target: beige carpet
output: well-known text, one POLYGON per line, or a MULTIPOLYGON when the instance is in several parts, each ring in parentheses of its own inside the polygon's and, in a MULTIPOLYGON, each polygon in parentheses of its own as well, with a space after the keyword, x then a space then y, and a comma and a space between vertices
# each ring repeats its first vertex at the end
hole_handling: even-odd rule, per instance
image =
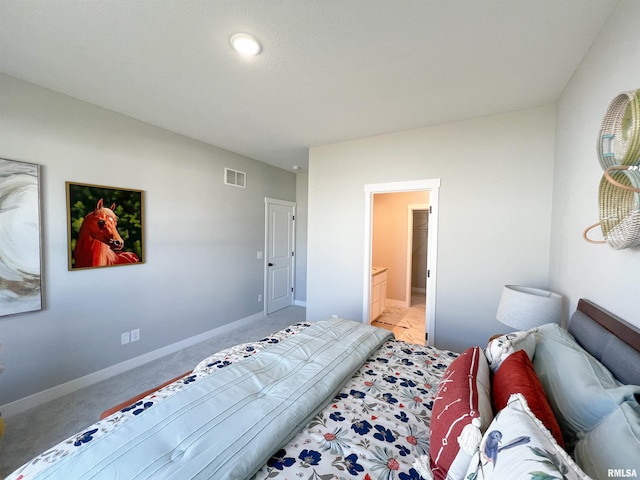
POLYGON ((141 392, 161 384, 165 381, 194 368, 201 360, 211 354, 234 345, 260 339, 297 322, 306 320, 306 308, 292 306, 255 321, 241 329, 229 331, 145 365, 115 376, 9 418, 4 418, 6 426, 5 434, 0 443, 0 478, 4 477, 37 455, 99 420, 100 414, 105 410, 141 392))

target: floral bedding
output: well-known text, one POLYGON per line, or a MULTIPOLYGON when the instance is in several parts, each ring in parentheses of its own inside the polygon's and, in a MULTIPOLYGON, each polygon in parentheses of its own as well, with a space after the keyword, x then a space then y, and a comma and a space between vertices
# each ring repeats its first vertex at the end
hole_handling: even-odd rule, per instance
POLYGON ((318 480, 341 479, 417 480, 421 478, 413 465, 418 456, 429 453, 429 424, 434 397, 439 381, 447 367, 459 354, 427 346, 415 345, 390 339, 381 346, 344 386, 334 400, 310 422, 306 428, 280 449, 253 479, 301 479, 318 480))
MULTIPOLYGON (((429 451, 429 422, 434 395, 441 376, 457 354, 427 346, 414 345, 394 340, 389 340, 378 348, 342 389, 329 405, 310 422, 305 429, 279 449, 264 467, 256 474, 255 479, 366 479, 421 479, 412 465, 417 457, 429 451)), ((311 324, 299 323, 256 342, 238 345, 214 354, 198 364, 192 374, 150 395, 95 424, 37 457, 9 476, 6 480, 25 480, 37 477, 59 460, 124 424, 193 383, 200 381, 214 371, 245 359, 307 328, 311 324)))

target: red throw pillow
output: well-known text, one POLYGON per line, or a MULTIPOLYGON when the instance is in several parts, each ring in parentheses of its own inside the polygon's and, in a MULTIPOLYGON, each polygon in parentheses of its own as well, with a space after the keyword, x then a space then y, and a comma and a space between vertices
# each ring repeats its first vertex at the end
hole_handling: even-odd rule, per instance
POLYGON ((492 414, 489 393, 489 368, 485 357, 480 347, 470 347, 449 365, 440 382, 433 405, 430 427, 431 431, 430 444, 430 466, 435 480, 452 479, 463 479, 472 455, 461 448, 458 440, 465 426, 470 425, 476 419, 474 423, 486 427, 491 421, 492 414))
POLYGON ((491 393, 494 411, 498 412, 506 406, 512 393, 520 393, 525 397, 530 409, 534 414, 551 433, 560 446, 564 448, 564 443, 561 430, 547 399, 545 392, 530 360, 525 351, 517 351, 505 359, 493 376, 491 393))

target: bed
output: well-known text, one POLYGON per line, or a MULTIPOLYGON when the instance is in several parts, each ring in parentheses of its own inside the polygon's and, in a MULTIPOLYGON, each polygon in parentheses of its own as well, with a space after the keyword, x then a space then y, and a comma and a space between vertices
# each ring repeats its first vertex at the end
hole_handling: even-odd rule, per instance
POLYGON ((134 400, 19 468, 7 480, 48 479, 131 479, 154 478, 277 479, 372 479, 399 480, 442 478, 474 480, 520 478, 535 479, 632 477, 640 470, 640 408, 635 397, 640 391, 640 332, 590 302, 581 299, 567 331, 552 323, 534 330, 505 335, 459 353, 397 341, 387 331, 341 319, 296 324, 257 342, 235 346, 204 359, 188 374, 134 400))

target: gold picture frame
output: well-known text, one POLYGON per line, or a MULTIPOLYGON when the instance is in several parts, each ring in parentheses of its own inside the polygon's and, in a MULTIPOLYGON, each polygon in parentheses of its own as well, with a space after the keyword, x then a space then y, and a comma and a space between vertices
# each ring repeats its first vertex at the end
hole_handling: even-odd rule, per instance
POLYGON ((145 262, 144 241, 144 192, 140 190, 80 183, 66 182, 68 231, 68 270, 72 270, 141 264, 145 262))

